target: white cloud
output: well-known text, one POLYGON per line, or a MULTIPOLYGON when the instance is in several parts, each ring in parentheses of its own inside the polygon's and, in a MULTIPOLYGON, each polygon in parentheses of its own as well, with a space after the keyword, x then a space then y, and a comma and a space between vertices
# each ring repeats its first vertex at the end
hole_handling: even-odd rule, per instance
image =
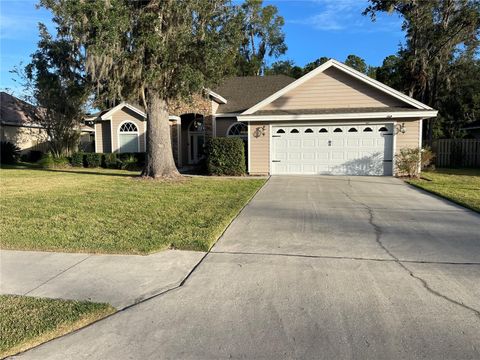
POLYGON ((316 29, 326 31, 382 31, 400 31, 401 21, 395 16, 384 16, 380 14, 377 21, 372 28, 371 19, 367 16, 362 15, 363 10, 368 6, 368 0, 312 0, 313 3, 318 4, 319 12, 303 19, 295 19, 286 21, 293 24, 300 24, 310 26, 316 29))

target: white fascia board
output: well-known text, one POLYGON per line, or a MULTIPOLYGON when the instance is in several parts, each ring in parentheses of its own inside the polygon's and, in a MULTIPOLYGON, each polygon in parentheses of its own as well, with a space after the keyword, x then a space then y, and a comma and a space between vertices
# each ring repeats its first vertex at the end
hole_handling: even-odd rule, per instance
POLYGON ((179 116, 173 115, 169 115, 169 120, 181 121, 181 117, 179 116))
POLYGON ((123 102, 118 105, 114 107, 100 117, 100 119, 104 120, 108 120, 111 119, 112 114, 121 109, 124 107, 126 107, 132 111, 138 114, 144 118, 146 119, 146 113, 145 113, 139 109, 128 103, 124 102, 123 102))
POLYGON ((246 115, 251 114, 277 99, 291 90, 304 83, 320 73, 331 67, 334 67, 374 87, 419 109, 430 110, 434 110, 426 105, 400 92, 395 90, 390 87, 375 80, 366 75, 355 70, 333 59, 331 59, 320 66, 293 82, 245 111, 242 114, 246 115))
POLYGON ((216 114, 212 114, 216 117, 236 117, 242 114, 243 113, 214 113, 216 114))
POLYGON ((216 102, 222 104, 226 104, 227 102, 227 100, 225 98, 218 94, 208 89, 206 90, 207 94, 213 98, 216 102))
POLYGON ((394 118, 421 118, 423 119, 437 116, 438 111, 434 110, 426 111, 394 112, 352 113, 324 114, 276 115, 241 115, 237 117, 237 121, 270 121, 275 122, 279 121, 304 120, 326 120, 371 119, 383 119, 388 120, 394 118))

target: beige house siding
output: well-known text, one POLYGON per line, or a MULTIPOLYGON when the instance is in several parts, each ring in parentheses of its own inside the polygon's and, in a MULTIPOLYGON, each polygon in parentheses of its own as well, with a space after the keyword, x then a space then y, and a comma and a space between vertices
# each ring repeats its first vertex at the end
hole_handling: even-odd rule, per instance
MULTIPOLYGON (((421 125, 420 127, 421 120, 416 119, 418 120, 404 121, 405 125, 405 133, 399 132, 396 136, 396 140, 395 153, 397 153, 403 148, 415 148, 420 146, 420 139, 421 133, 420 135, 421 125)), ((403 122, 397 122, 397 126, 403 122)))
POLYGON ((262 110, 289 109, 308 109, 331 108, 372 107, 409 106, 401 101, 337 69, 330 68, 288 92, 271 103, 262 108, 262 110))
POLYGON ((227 136, 227 132, 229 128, 232 124, 237 123, 237 119, 235 118, 217 118, 216 121, 216 136, 219 137, 223 137, 227 136))
POLYGON ((249 167, 249 173, 255 175, 264 175, 269 173, 269 167, 270 163, 269 159, 270 149, 270 125, 266 122, 264 123, 251 123, 249 126, 249 152, 250 150, 249 158, 250 162, 249 167))
POLYGON ((145 152, 145 129, 143 117, 125 107, 123 109, 119 110, 112 114, 111 125, 112 123, 112 152, 119 152, 118 136, 118 132, 121 125, 124 121, 130 121, 136 124, 139 132, 139 152, 145 152))
POLYGON ((4 125, 0 126, 1 141, 10 142, 14 144, 19 147, 22 153, 25 153, 29 151, 40 151, 45 152, 48 150, 47 135, 44 129, 37 128, 31 127, 23 127, 4 125))
POLYGON ((103 121, 95 123, 95 152, 100 153, 108 153, 112 152, 111 149, 111 134, 110 121, 103 121))

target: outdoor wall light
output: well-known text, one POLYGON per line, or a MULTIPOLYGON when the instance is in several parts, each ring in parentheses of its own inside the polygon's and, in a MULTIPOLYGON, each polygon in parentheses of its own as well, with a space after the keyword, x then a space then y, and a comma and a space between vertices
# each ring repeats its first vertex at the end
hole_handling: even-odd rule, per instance
POLYGON ((405 125, 405 123, 400 123, 402 124, 397 124, 396 127, 396 131, 397 135, 399 133, 405 134, 406 130, 405 125))
POLYGON ((265 125, 261 127, 257 127, 254 132, 253 135, 255 138, 259 138, 261 136, 265 136, 265 132, 266 128, 265 125))

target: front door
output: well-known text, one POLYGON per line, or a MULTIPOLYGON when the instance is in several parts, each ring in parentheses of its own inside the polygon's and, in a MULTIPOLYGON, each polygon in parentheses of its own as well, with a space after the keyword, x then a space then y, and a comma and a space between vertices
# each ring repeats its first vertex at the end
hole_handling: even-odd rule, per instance
POLYGON ((188 150, 189 160, 189 164, 197 164, 204 156, 204 147, 205 135, 202 133, 190 133, 189 135, 188 150))

